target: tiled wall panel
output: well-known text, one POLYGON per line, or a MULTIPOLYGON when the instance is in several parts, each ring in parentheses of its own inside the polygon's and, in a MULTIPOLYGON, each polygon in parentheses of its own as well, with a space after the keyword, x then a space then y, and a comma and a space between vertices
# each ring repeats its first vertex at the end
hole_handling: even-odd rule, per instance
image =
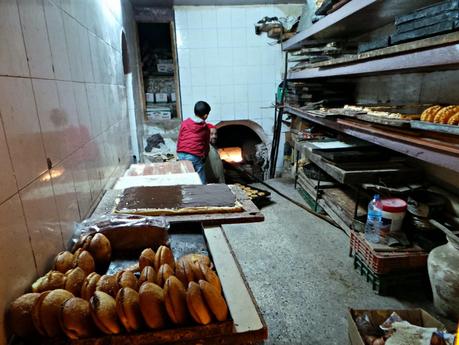
MULTIPOLYGON (((127 24, 131 33, 135 23, 129 11, 124 16, 121 11, 122 5, 129 10, 130 3, 119 0, 108 1, 42 0, 0 0, 0 235, 0 271, 2 279, 0 286, 0 344, 6 344, 7 329, 4 325, 4 312, 11 300, 29 289, 34 279, 49 270, 51 261, 56 253, 66 248, 74 230, 74 224, 87 216, 92 207, 98 200, 106 185, 122 172, 130 157, 128 118, 121 51, 121 31, 127 24)), ((128 48, 135 52, 135 40, 128 40, 128 48)))
POLYGON ((199 100, 207 100, 213 109, 209 121, 215 123, 224 120, 235 120, 250 119, 262 125, 267 135, 271 137, 274 114, 274 108, 269 108, 273 103, 277 86, 281 81, 284 64, 284 56, 279 46, 264 34, 260 36, 255 35, 254 24, 265 16, 274 17, 298 16, 301 12, 302 5, 259 6, 175 6, 175 15, 176 33, 183 118, 193 115, 193 104, 199 100))

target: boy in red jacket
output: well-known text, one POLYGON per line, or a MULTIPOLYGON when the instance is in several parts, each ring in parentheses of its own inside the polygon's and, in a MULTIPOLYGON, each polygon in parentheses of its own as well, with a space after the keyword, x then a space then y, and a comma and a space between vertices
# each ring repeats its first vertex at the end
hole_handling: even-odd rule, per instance
POLYGON ((209 151, 210 131, 205 121, 207 118, 211 110, 209 104, 203 101, 200 101, 195 104, 194 110, 195 116, 192 118, 188 118, 181 123, 177 143, 177 152, 179 160, 187 160, 191 161, 196 172, 198 173, 202 183, 206 185, 206 180, 204 167, 204 163, 209 151))

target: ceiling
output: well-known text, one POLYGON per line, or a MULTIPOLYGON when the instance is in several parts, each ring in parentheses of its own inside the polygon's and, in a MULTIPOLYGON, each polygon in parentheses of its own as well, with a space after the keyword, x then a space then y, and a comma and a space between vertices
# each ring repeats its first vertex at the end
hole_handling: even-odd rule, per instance
POLYGON ((267 4, 275 4, 296 3, 300 3, 305 4, 307 0, 130 0, 134 6, 149 7, 170 7, 174 5, 194 5, 198 6, 209 5, 244 5, 267 4))

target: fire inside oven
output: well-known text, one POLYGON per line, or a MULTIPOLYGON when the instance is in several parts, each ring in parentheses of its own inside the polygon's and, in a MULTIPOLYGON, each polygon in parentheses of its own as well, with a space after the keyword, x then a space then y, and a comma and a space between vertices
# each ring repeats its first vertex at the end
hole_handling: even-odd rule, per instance
POLYGON ((243 170, 255 176, 259 179, 264 179, 266 168, 268 162, 267 157, 267 149, 265 144, 255 131, 248 127, 241 124, 236 124, 232 125, 226 125, 218 128, 218 137, 216 145, 220 156, 224 163, 225 171, 225 176, 228 182, 240 182, 237 171, 243 170))

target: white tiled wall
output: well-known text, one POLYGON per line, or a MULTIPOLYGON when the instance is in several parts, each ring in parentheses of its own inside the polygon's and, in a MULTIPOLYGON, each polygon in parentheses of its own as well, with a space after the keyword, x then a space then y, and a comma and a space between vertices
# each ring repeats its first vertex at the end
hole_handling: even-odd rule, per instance
POLYGON ((274 17, 299 16, 303 5, 293 5, 245 6, 175 6, 175 21, 183 118, 193 115, 193 104, 199 100, 207 100, 212 108, 209 121, 216 123, 223 120, 232 120, 251 119, 262 125, 268 136, 272 135, 274 109, 269 107, 273 104, 277 86, 281 81, 284 64, 284 56, 279 45, 265 35, 255 36, 254 24, 265 16, 274 17))
MULTIPOLYGON (((122 14, 120 0, 0 0, 0 262, 0 344, 5 344, 4 312, 11 300, 29 289, 31 282, 50 268, 50 260, 66 246, 72 234, 74 223, 85 217, 102 192, 106 183, 122 172, 130 157, 128 120, 120 38, 123 25, 134 26, 133 18, 122 14), (52 168, 48 169, 47 158, 52 162, 52 168)), ((129 2, 123 2, 124 6, 131 6, 129 2)))

